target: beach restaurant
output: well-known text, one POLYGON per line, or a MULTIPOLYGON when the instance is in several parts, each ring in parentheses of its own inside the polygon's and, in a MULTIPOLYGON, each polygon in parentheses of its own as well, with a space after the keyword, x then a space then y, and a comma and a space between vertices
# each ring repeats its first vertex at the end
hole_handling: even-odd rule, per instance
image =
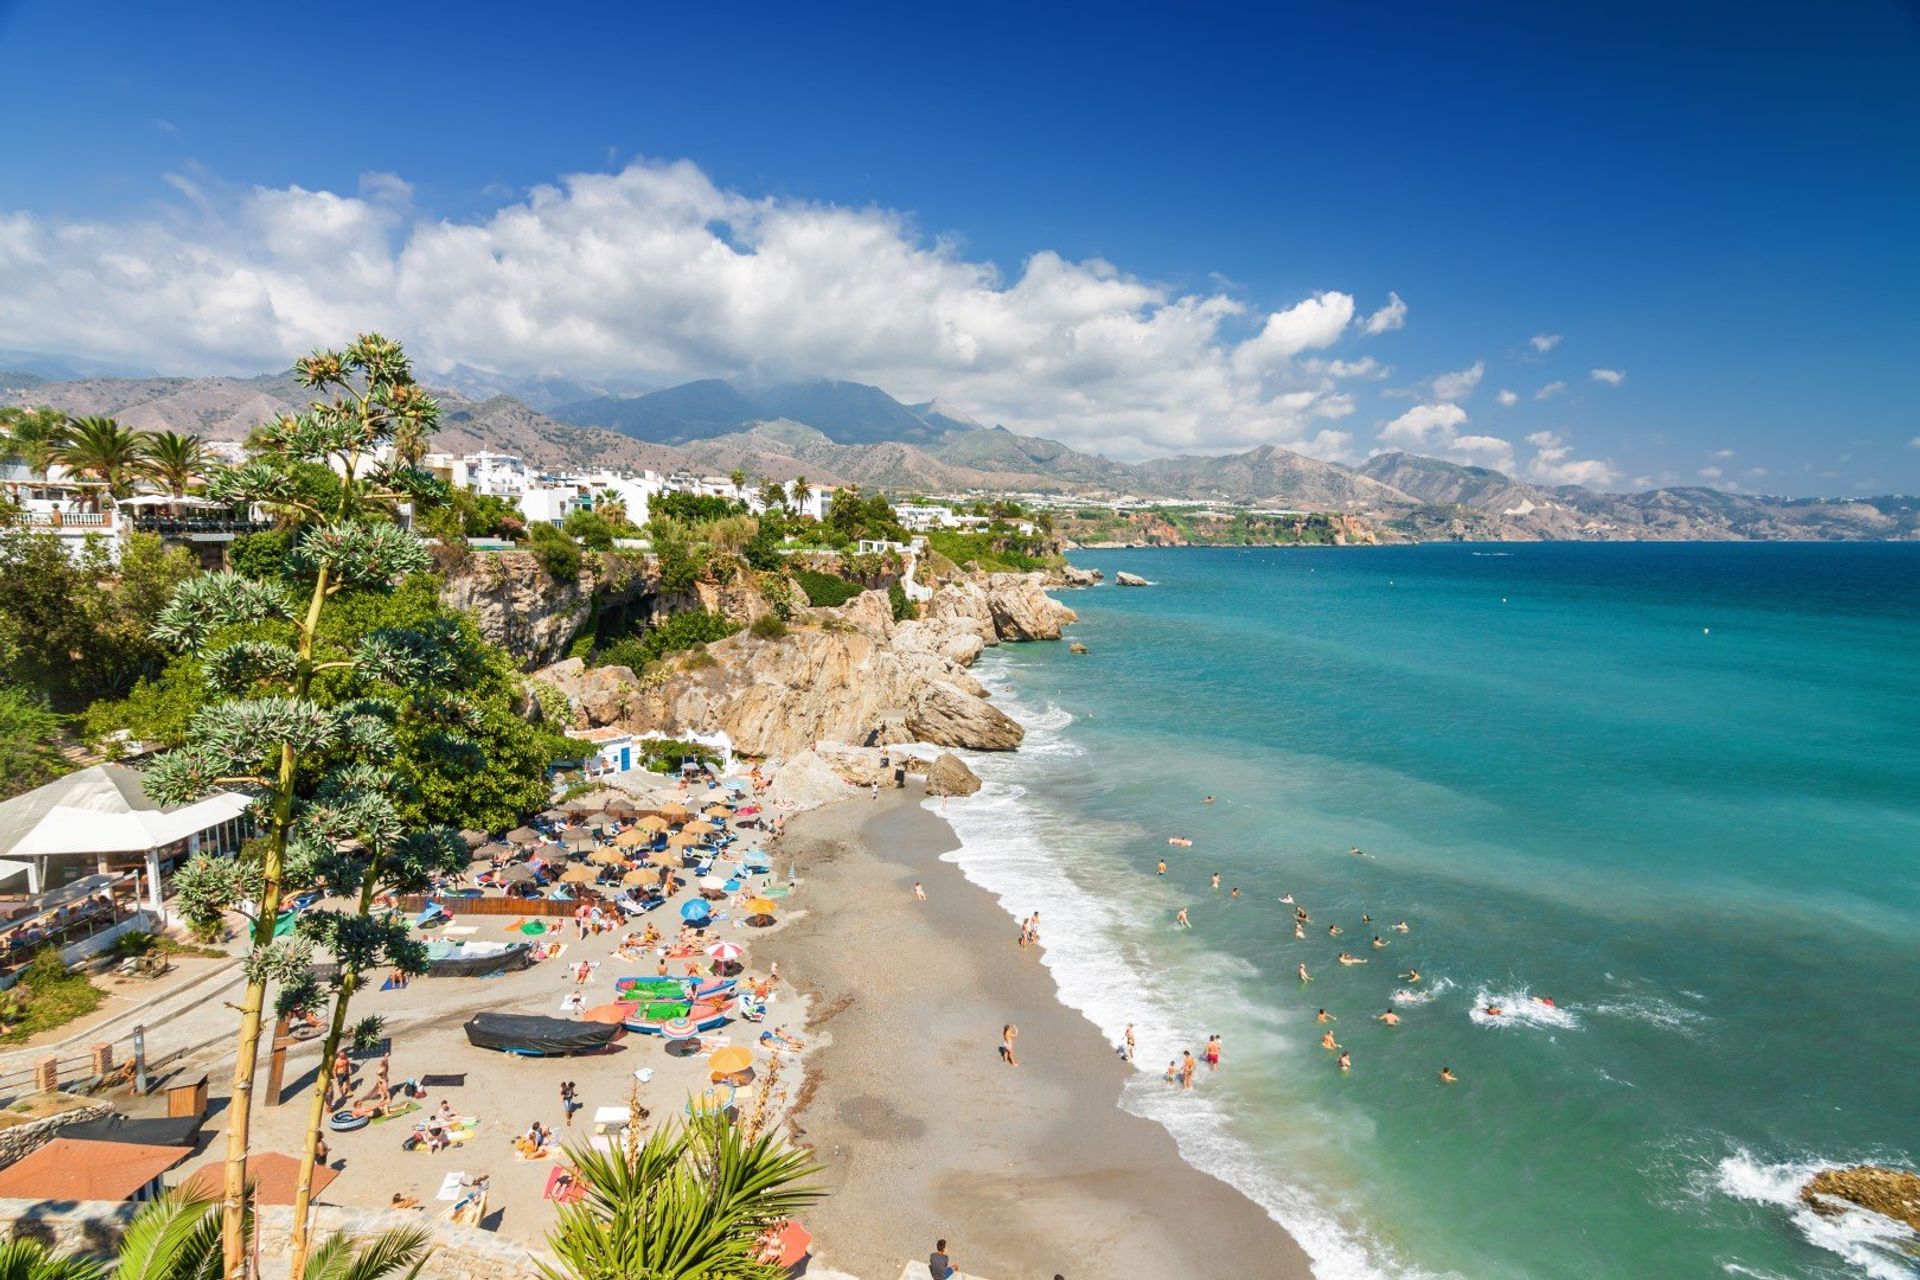
POLYGON ((248 833, 247 796, 219 791, 195 803, 167 808, 156 804, 146 795, 140 771, 116 764, 102 764, 79 771, 0 804, 0 891, 38 895, 91 875, 139 872, 148 907, 159 912, 165 875, 190 854, 202 850, 236 853, 248 833), (15 882, 24 874, 24 886, 15 882))

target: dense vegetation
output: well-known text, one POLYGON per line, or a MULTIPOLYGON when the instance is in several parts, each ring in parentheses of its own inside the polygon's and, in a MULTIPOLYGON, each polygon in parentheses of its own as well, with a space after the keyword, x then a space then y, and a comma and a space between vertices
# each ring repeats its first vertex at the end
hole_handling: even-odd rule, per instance
POLYGON ((665 656, 724 638, 739 630, 739 626, 719 614, 697 609, 674 614, 657 626, 643 628, 637 633, 615 641, 592 655, 592 666, 625 666, 638 673, 665 656))

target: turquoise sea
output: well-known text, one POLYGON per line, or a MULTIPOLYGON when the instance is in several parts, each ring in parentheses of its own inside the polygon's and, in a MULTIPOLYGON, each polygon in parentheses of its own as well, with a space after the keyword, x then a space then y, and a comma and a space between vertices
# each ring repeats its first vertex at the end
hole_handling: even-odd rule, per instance
POLYGON ((1019 754, 975 759, 987 788, 950 808, 964 869, 1019 915, 1036 909, 1062 995, 1117 1040, 1135 1023, 1141 1069, 1123 1103, 1170 1126, 1186 1157, 1258 1198, 1309 1247, 1321 1277, 1920 1277, 1911 1236, 1863 1214, 1830 1221, 1798 1206, 1793 1191, 1815 1168, 1864 1161, 1920 1166, 1920 545, 1478 545, 1366 549, 1195 549, 1075 554, 1076 564, 1141 573, 1157 585, 1067 592, 1086 657, 1058 645, 1005 646, 976 670, 1031 732, 1019 754), (1226 1067, 1183 1097, 1160 1079, 1168 1058, 1222 1034, 1226 1067), (1321 1007, 1353 1062, 1345 1075, 1319 1043, 1321 1007), (1312 916, 1298 941, 1286 893, 1312 916))

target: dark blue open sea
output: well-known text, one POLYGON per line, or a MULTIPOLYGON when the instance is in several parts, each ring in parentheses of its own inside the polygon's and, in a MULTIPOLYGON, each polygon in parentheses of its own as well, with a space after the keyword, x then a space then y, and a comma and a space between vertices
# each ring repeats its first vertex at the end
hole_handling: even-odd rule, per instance
POLYGON ((988 788, 950 808, 964 868, 1019 914, 1043 909, 1048 958, 1065 996, 1114 1037, 1135 1022, 1143 1067, 1124 1104, 1166 1122, 1189 1158, 1264 1202, 1311 1250, 1321 1276, 1913 1278, 1912 1236, 1860 1214, 1832 1221, 1797 1206, 1795 1188, 1826 1164, 1920 1162, 1920 545, 1529 545, 1347 549, 1208 549, 1076 553, 1075 563, 1144 574, 1155 587, 1066 592, 1087 657, 1057 645, 1007 646, 978 670, 1031 732, 1021 753, 976 759, 988 788), (1158 1078, 1169 1057, 1222 1034, 1227 1067, 1182 1097, 1158 1078), (1319 1043, 1322 1006, 1353 1065, 1344 1075, 1319 1043), (1297 940, 1287 893, 1312 916, 1297 940))

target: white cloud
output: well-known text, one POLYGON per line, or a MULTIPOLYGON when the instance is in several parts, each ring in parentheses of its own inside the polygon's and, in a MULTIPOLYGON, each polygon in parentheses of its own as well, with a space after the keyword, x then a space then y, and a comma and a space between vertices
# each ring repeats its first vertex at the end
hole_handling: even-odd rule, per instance
POLYGON ((1545 401, 1566 391, 1568 385, 1563 381, 1553 381, 1540 388, 1534 395, 1535 401, 1545 401))
POLYGON ((1626 380, 1626 375, 1623 371, 1605 368, 1595 368, 1591 370, 1592 380, 1611 386, 1618 386, 1626 380))
POLYGON ((1723 472, 1721 468, 1714 466, 1709 466, 1700 469, 1698 473, 1700 478, 1708 480, 1718 480, 1722 478, 1723 472))
POLYGON ((1437 399, 1450 402, 1465 398, 1474 390, 1482 379, 1485 371, 1484 362, 1477 361, 1470 368, 1437 376, 1432 383, 1433 394, 1437 399))
POLYGON ((1728 448, 1722 448, 1712 452, 1710 456, 1716 459, 1725 460, 1731 459, 1736 456, 1735 450, 1728 448))
POLYGON ((1370 336, 1403 328, 1409 308, 1397 293, 1390 291, 1388 303, 1368 316, 1363 325, 1364 332, 1370 336))
MULTIPOLYGON (((470 222, 438 219, 413 210, 411 190, 399 175, 367 174, 356 196, 294 187, 233 189, 175 176, 176 199, 154 217, 76 222, 0 210, 0 345, 83 354, 183 372, 258 372, 370 328, 401 338, 427 374, 461 363, 505 373, 627 374, 658 382, 697 377, 839 377, 876 384, 908 401, 943 396, 969 415, 1127 458, 1181 450, 1218 451, 1271 443, 1322 453, 1350 450, 1351 440, 1317 425, 1349 411, 1333 380, 1382 374, 1369 359, 1310 367, 1297 356, 1333 346, 1354 324, 1354 298, 1328 290, 1263 316, 1223 285, 1191 292, 1131 275, 1102 259, 1071 261, 1043 248, 1011 271, 965 256, 955 239, 923 235, 902 212, 745 195, 717 186, 692 162, 636 162, 617 172, 576 174, 516 196, 470 222)), ((1369 324, 1405 305, 1392 296, 1369 324)))
POLYGON ((1571 447, 1561 435, 1550 431, 1538 431, 1527 436, 1525 441, 1535 447, 1537 455, 1528 462, 1526 477, 1537 483, 1550 486, 1577 485, 1592 488, 1602 488, 1618 480, 1618 472, 1609 461, 1595 459, 1580 459, 1573 457, 1571 447))
POLYGON ((1510 389, 1501 388, 1496 396, 1497 402, 1504 407, 1513 407, 1519 402, 1519 396, 1510 389))
POLYGON ((1920 449, 1920 434, 1908 440, 1907 447, 1916 449, 1920 449))
POLYGON ((1550 351, 1562 341, 1562 335, 1542 333, 1532 336, 1529 341, 1536 351, 1543 353, 1550 351))
POLYGON ((1356 378, 1374 380, 1385 378, 1390 372, 1390 367, 1380 363, 1371 356, 1366 356, 1356 360, 1308 358, 1298 362, 1298 367, 1306 373, 1334 378, 1356 378))
POLYGON ((1469 420, 1465 410, 1453 403, 1429 403, 1415 406, 1382 426, 1378 438, 1383 445, 1417 452, 1454 461, 1510 472, 1515 461, 1511 442, 1492 436, 1460 434, 1459 428, 1469 420))

